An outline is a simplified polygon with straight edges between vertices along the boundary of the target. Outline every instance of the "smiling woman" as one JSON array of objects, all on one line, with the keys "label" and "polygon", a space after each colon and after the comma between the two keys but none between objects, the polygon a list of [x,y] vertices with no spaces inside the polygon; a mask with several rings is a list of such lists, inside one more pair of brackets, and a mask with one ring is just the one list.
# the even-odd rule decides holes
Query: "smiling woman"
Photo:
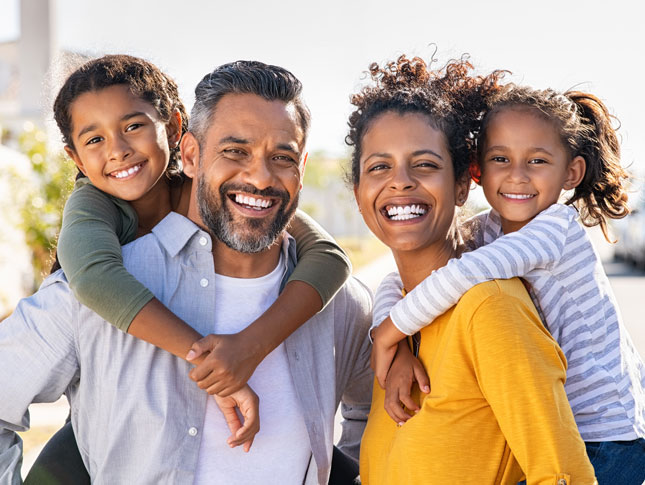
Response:
[{"label": "smiling woman", "polygon": [[[400,344],[384,390],[375,382],[371,411],[361,447],[361,479],[364,484],[448,483],[457,479],[462,483],[515,483],[525,476],[530,482],[559,483],[594,483],[593,472],[564,394],[565,358],[541,322],[520,280],[486,282],[465,293],[459,302],[415,337],[415,359],[406,341]],[[353,146],[352,171],[356,200],[369,229],[392,250],[404,288],[408,291],[461,252],[461,243],[455,221],[455,209],[466,201],[468,190],[468,141],[472,132],[478,128],[478,115],[483,103],[481,94],[490,79],[469,77],[470,64],[455,61],[439,72],[429,71],[422,60],[402,57],[382,68],[373,64],[370,69],[374,83],[351,99],[357,110],[351,115],[348,142]],[[416,388],[410,398],[400,396],[401,381],[409,386],[414,376],[425,393]],[[417,412],[411,419],[401,405]],[[431,391],[423,370],[427,371],[432,387]],[[382,326],[375,329],[375,344]]]}]

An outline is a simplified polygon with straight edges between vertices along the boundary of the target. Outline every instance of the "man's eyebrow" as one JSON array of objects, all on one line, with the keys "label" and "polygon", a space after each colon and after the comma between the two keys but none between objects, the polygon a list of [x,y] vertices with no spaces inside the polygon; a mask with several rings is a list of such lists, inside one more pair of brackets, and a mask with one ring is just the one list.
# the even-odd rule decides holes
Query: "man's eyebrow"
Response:
[{"label": "man's eyebrow", "polygon": [[300,153],[297,148],[294,148],[293,144],[282,143],[278,143],[280,144],[277,144],[277,149],[282,150],[288,151],[299,157]]},{"label": "man's eyebrow", "polygon": [[219,144],[226,143],[248,144],[249,144],[249,140],[232,136],[227,136],[219,140]]}]

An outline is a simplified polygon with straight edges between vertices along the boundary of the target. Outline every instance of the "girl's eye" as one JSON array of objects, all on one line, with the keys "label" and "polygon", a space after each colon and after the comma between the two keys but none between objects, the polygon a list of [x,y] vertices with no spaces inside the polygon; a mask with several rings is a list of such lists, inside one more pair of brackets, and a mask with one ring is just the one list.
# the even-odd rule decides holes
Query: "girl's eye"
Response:
[{"label": "girl's eye", "polygon": [[495,156],[491,158],[491,161],[502,163],[504,163],[508,162],[508,159],[506,157],[502,156]]},{"label": "girl's eye", "polygon": [[95,136],[86,141],[85,145],[89,145],[98,143],[98,142],[102,141],[102,137],[96,136]]},{"label": "girl's eye", "polygon": [[144,125],[141,123],[132,123],[126,127],[126,131],[132,131]]},{"label": "girl's eye", "polygon": [[529,161],[529,164],[543,164],[547,163],[547,161],[543,159],[539,158],[534,158]]}]

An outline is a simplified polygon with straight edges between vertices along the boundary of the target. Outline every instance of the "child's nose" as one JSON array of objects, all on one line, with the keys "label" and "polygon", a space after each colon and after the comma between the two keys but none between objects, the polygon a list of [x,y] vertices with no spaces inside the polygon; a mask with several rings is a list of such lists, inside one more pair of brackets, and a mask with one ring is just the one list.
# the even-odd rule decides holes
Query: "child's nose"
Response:
[{"label": "child's nose", "polygon": [[529,178],[527,172],[526,167],[520,164],[513,164],[509,174],[509,178],[514,182],[519,183],[523,183],[528,182]]},{"label": "child's nose", "polygon": [[127,141],[124,136],[117,135],[111,139],[109,147],[109,159],[118,161],[127,159],[132,153],[132,149]]}]

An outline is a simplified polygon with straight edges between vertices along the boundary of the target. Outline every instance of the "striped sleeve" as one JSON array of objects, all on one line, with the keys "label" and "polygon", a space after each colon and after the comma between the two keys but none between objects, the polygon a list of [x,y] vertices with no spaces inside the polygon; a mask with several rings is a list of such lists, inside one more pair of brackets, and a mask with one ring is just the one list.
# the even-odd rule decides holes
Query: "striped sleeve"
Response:
[{"label": "striped sleeve", "polygon": [[387,275],[380,284],[376,291],[374,302],[372,328],[373,328],[379,325],[385,320],[394,304],[401,300],[403,286],[399,274],[395,272],[392,272]]},{"label": "striped sleeve", "polygon": [[523,276],[533,269],[549,269],[559,261],[563,254],[570,221],[577,215],[574,209],[555,203],[537,216],[520,230],[501,237],[490,243],[451,261],[445,266],[435,271],[423,281],[403,299],[397,302],[390,312],[390,316],[395,326],[402,332],[411,336],[457,303],[463,294],[475,285],[495,279],[506,279]]}]

